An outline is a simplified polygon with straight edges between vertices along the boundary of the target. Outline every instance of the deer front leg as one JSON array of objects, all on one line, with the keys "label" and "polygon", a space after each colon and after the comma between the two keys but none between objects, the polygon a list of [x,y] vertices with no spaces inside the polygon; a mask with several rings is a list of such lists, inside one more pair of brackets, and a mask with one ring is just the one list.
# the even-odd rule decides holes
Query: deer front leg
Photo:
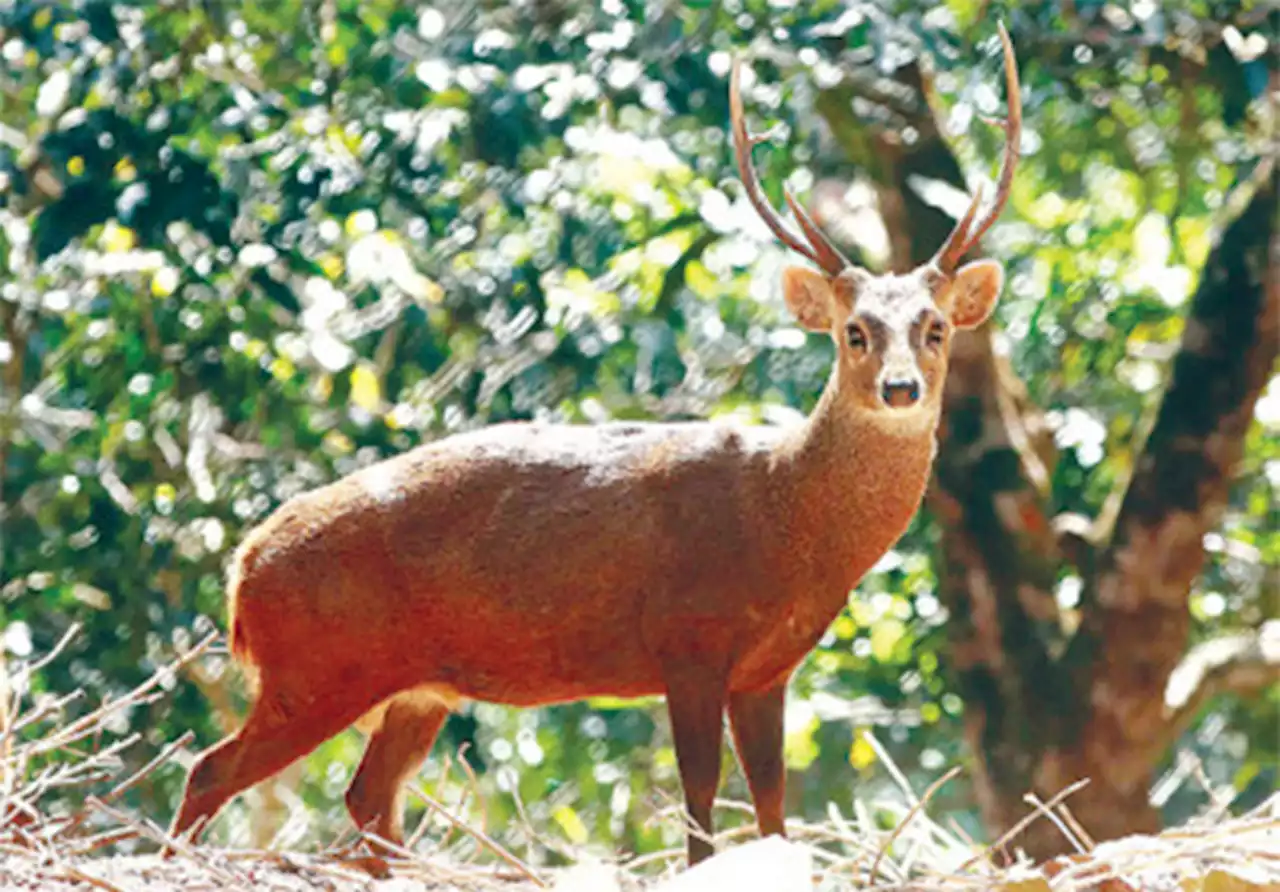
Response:
[{"label": "deer front leg", "polygon": [[785,836],[784,814],[785,779],[783,753],[784,711],[786,682],[763,692],[738,692],[729,696],[729,714],[737,756],[748,782],[756,810],[759,830],[762,837],[774,834]]},{"label": "deer front leg", "polygon": [[[709,680],[705,675],[685,672],[667,679],[667,699],[678,765],[688,811],[695,824],[709,838],[712,833],[712,807],[719,782],[726,688],[722,679]],[[688,864],[692,866],[714,853],[714,845],[691,832],[688,836]]]}]

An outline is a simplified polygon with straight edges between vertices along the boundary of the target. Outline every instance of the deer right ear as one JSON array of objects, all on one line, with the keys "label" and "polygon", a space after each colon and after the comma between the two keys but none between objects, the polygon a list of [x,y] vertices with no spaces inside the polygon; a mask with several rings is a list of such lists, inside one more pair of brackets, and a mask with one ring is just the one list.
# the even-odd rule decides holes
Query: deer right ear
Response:
[{"label": "deer right ear", "polygon": [[830,281],[824,274],[802,267],[787,267],[783,273],[783,294],[788,307],[801,326],[809,331],[830,333],[832,324],[832,310],[833,294]]}]

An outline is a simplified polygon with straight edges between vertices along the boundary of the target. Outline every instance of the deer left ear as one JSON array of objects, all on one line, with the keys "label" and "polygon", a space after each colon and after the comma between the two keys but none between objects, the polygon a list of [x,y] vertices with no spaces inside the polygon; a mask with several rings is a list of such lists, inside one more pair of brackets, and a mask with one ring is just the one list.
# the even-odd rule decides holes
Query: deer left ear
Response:
[{"label": "deer left ear", "polygon": [[991,260],[979,260],[966,265],[959,270],[940,302],[955,328],[972,329],[982,324],[991,315],[1003,286],[1004,271],[999,262]]}]

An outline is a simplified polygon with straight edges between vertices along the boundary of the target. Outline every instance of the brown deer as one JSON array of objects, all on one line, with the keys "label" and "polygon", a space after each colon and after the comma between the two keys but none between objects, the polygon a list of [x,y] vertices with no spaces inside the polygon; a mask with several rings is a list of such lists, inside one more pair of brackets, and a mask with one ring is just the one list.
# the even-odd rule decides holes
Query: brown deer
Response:
[{"label": "brown deer", "polygon": [[[820,269],[788,268],[782,278],[786,304],[804,328],[832,337],[839,352],[823,394],[808,421],[788,429],[701,423],[570,425],[505,423],[428,444],[290,500],[248,535],[237,553],[228,586],[230,649],[257,681],[255,702],[243,727],[197,757],[172,831],[197,832],[232,796],[285,767],[354,722],[372,733],[345,800],[357,825],[397,844],[402,838],[402,783],[419,769],[453,706],[463,698],[527,707],[591,697],[665,695],[688,813],[708,837],[720,771],[725,710],[763,834],[784,834],[783,710],[788,679],[839,612],[863,575],[899,538],[917,509],[930,472],[952,331],[982,324],[996,303],[1004,273],[995,261],[958,262],[1000,215],[1016,165],[1021,114],[1013,46],[1001,25],[1009,109],[1004,157],[994,206],[975,224],[980,190],[931,263],[904,274],[876,276],[848,262],[788,193],[785,197],[805,236],[793,235],[761,192],[750,152],[764,138],[746,131],[737,63],[729,84],[736,161],[748,198],[775,235]],[[697,862],[714,850],[707,840],[689,834],[688,861]]]}]

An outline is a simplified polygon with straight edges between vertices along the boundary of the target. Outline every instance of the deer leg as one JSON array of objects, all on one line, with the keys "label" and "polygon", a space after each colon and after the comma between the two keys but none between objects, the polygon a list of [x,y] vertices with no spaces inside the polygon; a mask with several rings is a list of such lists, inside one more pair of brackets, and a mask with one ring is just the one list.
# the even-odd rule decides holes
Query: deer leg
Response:
[{"label": "deer leg", "polygon": [[348,726],[372,706],[366,702],[341,703],[330,698],[323,709],[303,709],[284,697],[280,690],[272,691],[265,687],[241,729],[209,748],[197,758],[188,777],[181,804],[170,831],[173,836],[180,836],[195,826],[197,834],[202,832],[226,803],[243,790],[278,772]]},{"label": "deer leg", "polygon": [[[709,683],[707,677],[684,677],[667,681],[667,698],[677,760],[688,812],[696,825],[708,838],[712,833],[712,808],[720,777],[725,685],[719,680]],[[690,832],[688,839],[688,864],[692,866],[714,853],[714,845]]]},{"label": "deer leg", "polygon": [[783,723],[786,683],[762,692],[738,692],[729,696],[729,715],[738,759],[747,779],[755,806],[759,830],[762,837],[774,834],[785,836],[784,809],[785,780],[783,754]]},{"label": "deer leg", "polygon": [[415,700],[411,694],[389,702],[382,724],[371,735],[361,763],[346,794],[347,807],[358,828],[371,831],[380,839],[399,846],[403,841],[403,786],[405,781],[416,772],[429,753],[449,714],[447,707],[438,702]]}]

